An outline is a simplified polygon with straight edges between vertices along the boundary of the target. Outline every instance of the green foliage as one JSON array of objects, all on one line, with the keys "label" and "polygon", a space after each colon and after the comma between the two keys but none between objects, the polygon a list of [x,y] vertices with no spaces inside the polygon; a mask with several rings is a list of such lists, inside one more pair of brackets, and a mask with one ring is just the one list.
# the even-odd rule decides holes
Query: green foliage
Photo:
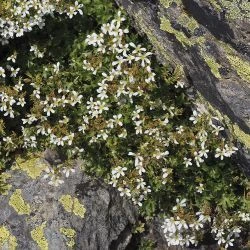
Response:
[{"label": "green foliage", "polygon": [[138,250],[153,250],[155,247],[155,245],[153,241],[149,239],[142,239],[141,243]]},{"label": "green foliage", "polygon": [[114,2],[109,0],[105,1],[101,0],[80,0],[79,2],[83,4],[84,6],[85,14],[86,12],[88,16],[92,17],[92,19],[95,23],[96,21],[99,23],[105,23],[109,21],[114,15],[116,10]]},{"label": "green foliage", "polygon": [[[16,62],[11,65],[21,69],[19,75],[13,77],[10,70],[6,70],[6,77],[1,79],[0,91],[17,102],[24,98],[27,105],[15,107],[13,117],[0,112],[0,134],[4,139],[0,145],[1,156],[5,159],[12,159],[21,153],[41,151],[49,147],[59,151],[65,158],[65,162],[54,166],[46,175],[51,179],[49,184],[59,185],[61,176],[72,171],[71,160],[82,157],[87,163],[84,170],[90,174],[103,178],[140,207],[140,213],[148,219],[159,215],[184,219],[193,224],[196,212],[201,212],[220,223],[226,218],[231,218],[237,225],[242,222],[233,214],[249,210],[248,181],[229,157],[237,150],[231,141],[224,140],[220,133],[222,126],[202,105],[193,102],[185,91],[187,87],[181,81],[181,70],[177,68],[173,71],[158,64],[153,56],[145,50],[150,47],[147,42],[137,45],[144,40],[134,33],[127,35],[128,22],[123,23],[121,13],[114,14],[113,1],[93,0],[95,1],[82,0],[78,2],[84,5],[84,14],[67,20],[65,15],[56,14],[46,19],[46,26],[41,30],[36,29],[19,40],[12,40],[9,46],[0,48],[2,55],[1,66],[6,68],[11,63],[6,59],[12,55],[17,55]],[[153,248],[153,242],[146,240],[141,244],[140,249],[148,250]],[[175,203],[186,200],[186,209]],[[197,237],[201,242],[204,235],[203,230]],[[5,108],[11,110],[8,100]],[[137,232],[143,231],[143,227],[138,227]],[[17,88],[22,83],[22,90]],[[107,21],[111,23],[100,26]],[[91,34],[94,30],[100,32]]]}]

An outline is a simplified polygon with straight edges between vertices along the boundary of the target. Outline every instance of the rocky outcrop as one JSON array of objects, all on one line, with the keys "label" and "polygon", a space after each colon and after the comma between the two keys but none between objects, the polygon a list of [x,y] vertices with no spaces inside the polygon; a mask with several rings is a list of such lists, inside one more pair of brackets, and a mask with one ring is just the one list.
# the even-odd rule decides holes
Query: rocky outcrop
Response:
[{"label": "rocky outcrop", "polygon": [[246,149],[242,150],[240,154],[241,164],[250,175],[250,162],[249,158],[250,138],[250,30],[250,2],[247,0],[236,1],[220,0],[128,0],[115,0],[119,5],[123,7],[134,20],[134,24],[138,31],[146,35],[153,46],[160,62],[173,67],[180,67],[185,72],[183,81],[195,87],[210,104],[224,116],[230,119],[232,131],[245,146]]},{"label": "rocky outcrop", "polygon": [[0,205],[1,209],[0,218],[0,249],[5,250],[13,249],[26,250],[47,249],[51,250],[76,249],[96,250],[115,249],[124,249],[129,245],[132,235],[132,228],[137,220],[137,213],[135,208],[125,199],[119,196],[119,192],[97,179],[91,178],[85,175],[81,168],[81,164],[77,164],[76,168],[76,172],[71,174],[68,178],[64,178],[64,183],[57,187],[48,185],[48,180],[42,179],[45,173],[44,170],[47,166],[37,158],[34,158],[26,161],[20,161],[16,168],[4,174],[5,178],[10,185],[7,186],[4,194],[0,196]]}]

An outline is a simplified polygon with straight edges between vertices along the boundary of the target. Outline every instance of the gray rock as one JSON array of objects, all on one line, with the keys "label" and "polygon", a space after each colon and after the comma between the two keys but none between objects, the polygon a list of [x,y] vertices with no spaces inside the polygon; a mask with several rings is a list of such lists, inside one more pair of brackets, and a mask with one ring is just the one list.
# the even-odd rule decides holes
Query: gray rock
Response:
[{"label": "gray rock", "polygon": [[[125,249],[130,242],[132,235],[131,231],[133,226],[137,220],[137,212],[135,208],[129,201],[124,198],[120,197],[119,192],[102,181],[88,177],[77,165],[75,173],[71,174],[68,178],[64,178],[64,183],[58,187],[48,185],[48,180],[43,179],[44,171],[36,178],[31,178],[26,170],[21,168],[8,172],[11,176],[8,180],[12,185],[6,193],[0,197],[0,205],[1,209],[0,218],[0,249],[10,249],[13,244],[11,237],[15,239],[17,244],[17,249],[24,250],[34,250],[38,249],[47,250],[82,249],[86,250]],[[69,201],[65,207],[62,198]],[[45,168],[38,160],[36,165]],[[7,229],[10,236],[4,235]],[[23,166],[30,164],[30,162],[24,162]],[[1,237],[5,240],[3,245]],[[15,196],[19,191],[19,195]]]}]

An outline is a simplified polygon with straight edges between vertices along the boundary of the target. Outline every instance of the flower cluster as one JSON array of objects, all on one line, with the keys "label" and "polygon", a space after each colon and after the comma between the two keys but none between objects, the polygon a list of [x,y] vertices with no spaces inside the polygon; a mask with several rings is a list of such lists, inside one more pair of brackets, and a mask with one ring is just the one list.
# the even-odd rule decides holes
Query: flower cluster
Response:
[{"label": "flower cluster", "polygon": [[177,204],[172,208],[173,216],[169,217],[165,217],[164,222],[162,226],[168,245],[177,246],[183,246],[187,247],[192,246],[197,246],[202,235],[209,233],[215,237],[213,238],[217,241],[218,245],[223,247],[226,249],[229,247],[234,246],[235,241],[239,238],[242,231],[241,222],[249,222],[249,214],[240,212],[238,214],[231,216],[228,215],[228,219],[220,215],[222,214],[212,214],[208,208],[204,211],[199,211],[195,213],[191,210],[189,212],[186,198],[181,200],[178,199],[176,200]]},{"label": "flower cluster", "polygon": [[37,26],[42,29],[45,25],[45,16],[49,15],[53,15],[54,11],[60,14],[67,13],[65,14],[70,18],[79,13],[83,14],[81,9],[83,6],[76,1],[74,5],[62,3],[62,1],[48,0],[21,0],[23,1],[17,0],[13,1],[7,1],[6,6],[12,6],[3,10],[2,9],[3,17],[1,14],[0,23],[0,41],[3,45],[8,44],[9,40],[15,37],[19,37],[23,36],[27,32],[31,32],[34,27]]}]

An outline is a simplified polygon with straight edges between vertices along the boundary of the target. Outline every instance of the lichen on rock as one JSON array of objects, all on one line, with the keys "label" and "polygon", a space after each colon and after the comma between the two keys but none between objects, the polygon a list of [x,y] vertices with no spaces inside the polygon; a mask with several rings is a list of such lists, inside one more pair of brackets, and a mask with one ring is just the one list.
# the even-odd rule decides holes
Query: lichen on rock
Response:
[{"label": "lichen on rock", "polygon": [[37,227],[31,231],[31,236],[32,238],[37,244],[41,250],[46,250],[50,249],[48,247],[48,243],[45,237],[44,233],[44,229],[46,226],[46,222],[43,223],[43,224]]},{"label": "lichen on rock", "polygon": [[178,21],[181,25],[191,32],[191,34],[194,34],[195,30],[200,27],[199,26],[198,22],[192,17],[190,17],[184,12],[179,16]]},{"label": "lichen on rock", "polygon": [[68,247],[73,248],[75,246],[75,242],[76,232],[74,229],[70,228],[69,228],[64,227],[60,228],[61,235],[62,233],[65,237],[69,238],[68,239],[67,243],[66,243]]},{"label": "lichen on rock", "polygon": [[250,149],[250,135],[245,133],[245,132],[241,130],[237,124],[234,124],[233,127],[234,133],[235,135],[239,140],[240,141],[248,148]]},{"label": "lichen on rock", "polygon": [[17,158],[16,163],[16,165],[14,169],[20,170],[26,172],[26,173],[30,178],[34,179],[38,178],[41,174],[47,167],[48,166],[44,163],[42,163],[40,158],[38,157],[32,156],[34,157],[31,156],[30,155],[28,159],[22,158]]},{"label": "lichen on rock", "polygon": [[181,31],[179,31],[173,28],[171,23],[167,18],[163,17],[161,19],[161,29],[175,36],[177,40],[181,43],[183,47],[190,46],[194,44],[190,39],[188,39],[186,35]]},{"label": "lichen on rock", "polygon": [[10,206],[20,215],[29,215],[31,213],[31,209],[29,204],[25,203],[25,202],[22,196],[22,192],[21,189],[16,189],[10,198],[9,203]]},{"label": "lichen on rock", "polygon": [[6,248],[10,250],[15,250],[17,246],[17,241],[15,236],[11,235],[11,234],[8,229],[4,226],[1,226],[0,229],[0,249],[6,249]]},{"label": "lichen on rock", "polygon": [[249,83],[250,83],[250,63],[246,61],[245,61],[239,57],[234,55],[227,55],[227,57],[231,65],[236,71],[239,76],[244,80]]},{"label": "lichen on rock", "polygon": [[219,70],[221,67],[221,65],[220,64],[216,62],[215,58],[207,54],[203,54],[203,57],[205,61],[209,67],[214,76],[218,78],[222,78],[221,77]]},{"label": "lichen on rock", "polygon": [[8,195],[10,188],[11,190],[12,185],[8,183],[7,182],[9,178],[10,180],[11,176],[9,173],[5,172],[3,173],[1,173],[0,176],[0,194],[3,195]]},{"label": "lichen on rock", "polygon": [[62,195],[59,200],[63,207],[67,212],[72,213],[79,217],[84,218],[84,217],[86,210],[83,204],[80,203],[78,199],[69,195]]},{"label": "lichen on rock", "polygon": [[160,0],[160,2],[165,8],[169,8],[174,2],[177,6],[181,4],[181,0]]}]

